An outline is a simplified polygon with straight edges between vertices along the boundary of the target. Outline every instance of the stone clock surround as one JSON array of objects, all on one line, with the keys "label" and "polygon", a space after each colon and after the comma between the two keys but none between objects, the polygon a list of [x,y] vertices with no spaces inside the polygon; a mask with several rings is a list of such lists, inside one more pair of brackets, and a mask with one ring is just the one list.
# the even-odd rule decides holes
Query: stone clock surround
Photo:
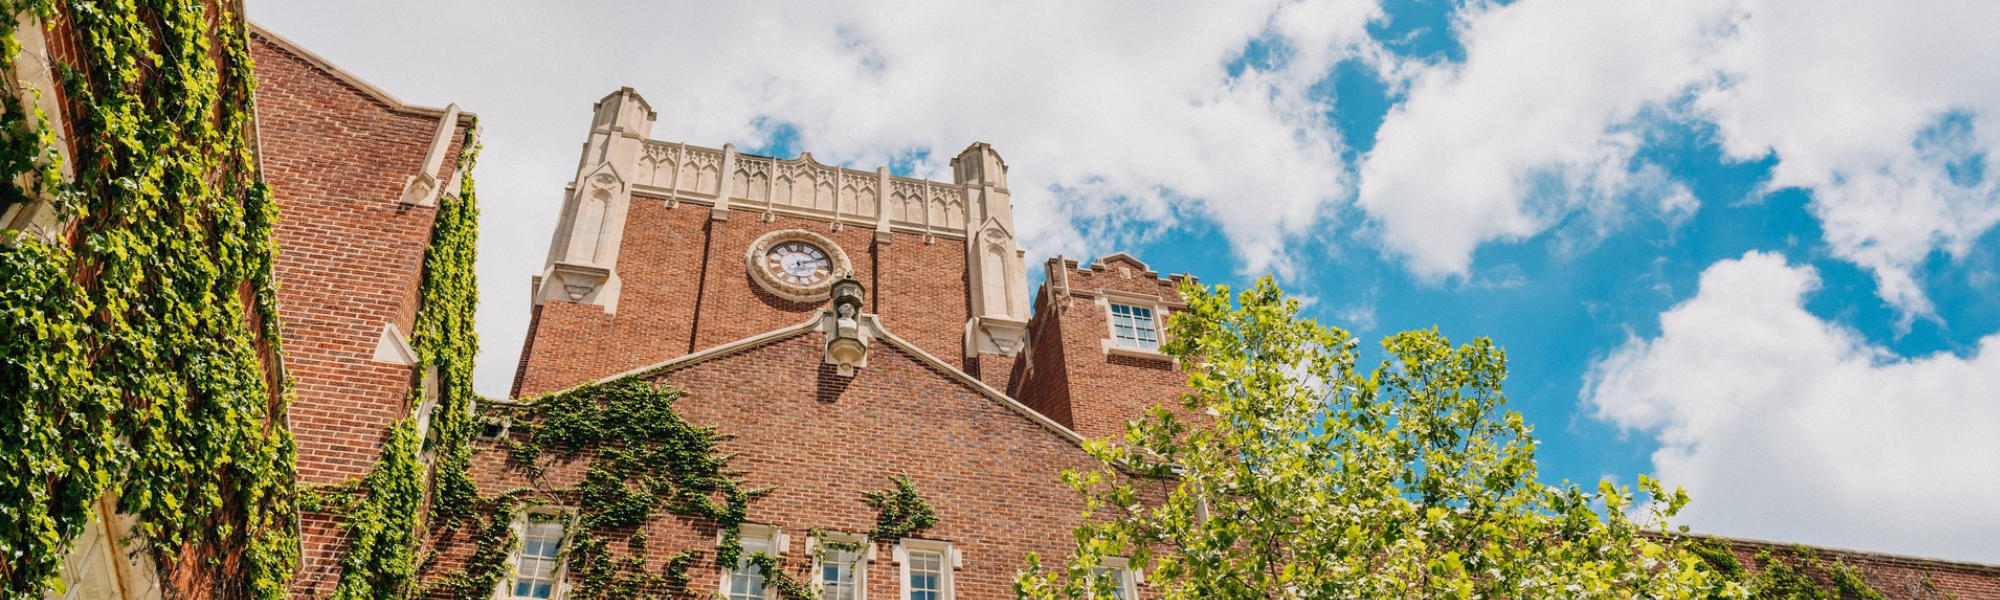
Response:
[{"label": "stone clock surround", "polygon": [[[745,255],[745,267],[753,281],[772,294],[785,299],[802,302],[816,302],[826,300],[834,282],[853,273],[853,266],[846,252],[836,243],[822,235],[801,229],[784,229],[764,234],[747,247]],[[809,285],[800,285],[775,279],[762,264],[764,258],[771,248],[790,242],[801,242],[819,249],[829,256],[831,272],[828,277]]]}]

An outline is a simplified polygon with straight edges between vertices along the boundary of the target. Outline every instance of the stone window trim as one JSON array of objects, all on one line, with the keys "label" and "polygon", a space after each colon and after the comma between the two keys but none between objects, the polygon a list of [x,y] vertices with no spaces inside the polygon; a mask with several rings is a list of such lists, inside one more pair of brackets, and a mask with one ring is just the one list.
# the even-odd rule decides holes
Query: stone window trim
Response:
[{"label": "stone window trim", "polygon": [[963,568],[963,554],[948,541],[904,538],[896,542],[892,555],[893,562],[898,565],[898,584],[901,589],[900,600],[911,600],[911,566],[910,553],[915,552],[931,552],[941,556],[940,583],[941,593],[938,600],[952,600],[955,596],[954,587],[955,571]]},{"label": "stone window trim", "polygon": [[[566,597],[569,587],[567,583],[567,561],[563,559],[567,553],[569,540],[573,537],[576,509],[564,506],[543,505],[523,508],[515,513],[510,526],[515,539],[525,542],[530,523],[553,521],[562,523],[562,536],[558,544],[557,563],[551,574],[553,581],[553,589],[549,597],[554,600]],[[505,575],[496,584],[493,595],[496,600],[509,600],[515,598],[513,591],[521,562],[524,543],[517,543],[509,554]]]},{"label": "stone window trim", "polygon": [[855,600],[866,600],[868,588],[867,575],[869,571],[868,565],[877,561],[877,546],[867,534],[835,531],[823,531],[814,536],[808,536],[805,541],[805,552],[812,557],[811,573],[814,587],[822,586],[822,566],[826,558],[819,550],[820,542],[828,542],[861,545],[858,559],[851,569],[855,587]]},{"label": "stone window trim", "polygon": [[506,416],[490,416],[478,421],[481,430],[477,433],[477,438],[484,440],[494,441],[506,439],[511,431],[511,418]]},{"label": "stone window trim", "polygon": [[[439,443],[440,432],[433,426],[436,421],[436,413],[441,407],[441,394],[440,371],[438,365],[427,365],[420,371],[420,385],[422,401],[411,411],[416,420],[417,434],[421,444],[419,455],[420,459],[427,467],[434,462]],[[468,416],[474,407],[468,406]]]},{"label": "stone window trim", "polygon": [[1112,290],[1099,290],[1095,295],[1095,302],[1104,314],[1105,337],[1101,341],[1101,348],[1106,356],[1118,356],[1171,362],[1178,366],[1178,360],[1155,349],[1146,349],[1122,346],[1117,343],[1114,323],[1111,312],[1111,304],[1117,304],[1150,309],[1159,345],[1163,346],[1167,343],[1166,318],[1174,309],[1184,305],[1167,303],[1159,297]]},{"label": "stone window trim", "polygon": [[[778,526],[753,523],[742,523],[738,529],[738,538],[743,541],[760,540],[767,542],[772,554],[783,557],[788,554],[790,538]],[[718,598],[730,598],[730,584],[737,567],[733,565],[720,565],[719,576]],[[769,600],[777,600],[779,595],[775,586],[770,585],[767,578],[763,591],[763,597]],[[716,541],[718,546],[725,541],[726,530],[717,530]],[[739,563],[745,561],[753,552],[746,548],[739,559]]]},{"label": "stone window trim", "polygon": [[1141,570],[1132,568],[1128,557],[1108,556],[1099,559],[1098,566],[1092,570],[1092,578],[1101,570],[1116,571],[1123,575],[1119,584],[1121,597],[1130,600],[1137,600],[1137,584],[1143,581],[1143,574]]},{"label": "stone window trim", "polygon": [[[60,80],[49,47],[42,20],[31,13],[24,13],[17,18],[21,22],[15,34],[19,49],[11,72],[0,73],[0,92],[10,96],[23,107],[43,112],[48,118],[40,124],[31,119],[27,124],[30,130],[46,124],[54,138],[53,149],[63,181],[74,179],[74,172],[64,108],[59,101]],[[14,183],[29,195],[16,204],[0,205],[0,232],[18,231],[51,244],[59,243],[70,223],[56,208],[56,199],[45,190],[33,191],[22,182],[37,176],[31,168]],[[45,166],[42,160],[36,160],[35,167]]]},{"label": "stone window trim", "polygon": [[156,568],[149,553],[142,550],[133,530],[138,521],[137,516],[116,512],[116,491],[112,490],[92,503],[87,525],[72,541],[72,547],[59,565],[59,576],[66,593],[47,597],[62,600],[95,600],[101,598],[121,600],[159,600],[162,596],[162,589]]}]

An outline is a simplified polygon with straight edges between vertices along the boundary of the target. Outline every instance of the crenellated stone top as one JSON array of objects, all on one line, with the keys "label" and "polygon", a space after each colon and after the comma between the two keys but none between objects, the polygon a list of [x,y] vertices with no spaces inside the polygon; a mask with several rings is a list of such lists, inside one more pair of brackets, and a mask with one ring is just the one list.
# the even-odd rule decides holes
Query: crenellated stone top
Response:
[{"label": "crenellated stone top", "polygon": [[944,239],[963,243],[968,297],[967,352],[1010,355],[1021,349],[1029,310],[1023,252],[1016,241],[1005,163],[991,145],[976,141],[951,160],[953,183],[892,176],[884,166],[865,171],[821,164],[808,153],[789,159],[739,153],[732,144],[716,148],[650,139],[651,128],[660,115],[633,89],[621,88],[597,102],[576,175],[563,194],[563,208],[544,271],[534,280],[536,302],[563,301],[597,305],[615,315],[623,283],[617,268],[630,208],[641,201],[708,206],[711,220],[729,220],[734,215],[767,218],[780,215],[828,223],[833,231],[849,225],[874,230],[873,244],[890,245],[899,237],[920,239],[926,246]]},{"label": "crenellated stone top", "polygon": [[720,149],[646,139],[642,146],[632,178],[634,193],[715,206],[725,192],[729,209],[785,213],[864,225],[877,224],[886,211],[888,223],[898,230],[962,238],[968,225],[967,185],[888,175],[885,167],[872,172],[820,164],[808,152],[790,160],[734,152],[730,145]]}]

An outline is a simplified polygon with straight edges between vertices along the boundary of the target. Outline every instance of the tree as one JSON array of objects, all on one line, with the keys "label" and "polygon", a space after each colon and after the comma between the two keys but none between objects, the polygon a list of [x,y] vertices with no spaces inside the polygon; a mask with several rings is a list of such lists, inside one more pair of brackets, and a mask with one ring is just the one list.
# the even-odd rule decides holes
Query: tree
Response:
[{"label": "tree", "polygon": [[1062,475],[1087,501],[1086,523],[1076,528],[1077,551],[1061,569],[1044,567],[1035,555],[1015,585],[1019,598],[1110,598],[1111,587],[1091,574],[1103,557],[1124,556],[1164,598],[1469,598],[1744,597],[1743,591],[1665,535],[1666,521],[1688,501],[1687,495],[1640,475],[1641,502],[1630,488],[1601,482],[1593,493],[1572,484],[1549,486],[1538,483],[1532,429],[1518,413],[1504,410],[1505,353],[1484,338],[1455,348],[1435,330],[1404,332],[1382,341],[1389,358],[1368,374],[1357,370],[1356,342],[1347,332],[1298,317],[1298,307],[1267,277],[1231,302],[1227,286],[1182,285],[1188,308],[1171,319],[1168,352],[1188,366],[1189,388],[1180,411],[1157,407],[1130,424],[1122,440],[1091,441],[1086,447],[1103,467]]}]

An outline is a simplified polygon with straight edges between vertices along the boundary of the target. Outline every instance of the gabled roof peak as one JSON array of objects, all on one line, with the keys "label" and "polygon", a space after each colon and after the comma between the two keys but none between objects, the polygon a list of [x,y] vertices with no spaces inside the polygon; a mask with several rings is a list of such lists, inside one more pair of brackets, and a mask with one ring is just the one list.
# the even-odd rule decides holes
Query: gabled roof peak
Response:
[{"label": "gabled roof peak", "polygon": [[[876,340],[888,343],[922,363],[980,394],[1018,413],[1067,441],[1080,447],[1085,440],[1082,436],[959,368],[938,358],[886,329],[876,314],[861,314],[859,319]],[[646,377],[737,354],[820,330],[831,309],[820,309],[803,322],[735,341],[600,379],[595,384],[636,377]],[[578,385],[548,394],[561,394],[583,386]],[[506,403],[520,402],[509,399]]]},{"label": "gabled roof peak", "polygon": [[[277,46],[319,69],[328,73],[374,100],[395,110],[437,116],[444,116],[449,109],[429,106],[408,104],[386,91],[282,36],[255,22],[246,20],[248,32]],[[474,116],[471,112],[459,111],[460,120],[465,120]]]}]

